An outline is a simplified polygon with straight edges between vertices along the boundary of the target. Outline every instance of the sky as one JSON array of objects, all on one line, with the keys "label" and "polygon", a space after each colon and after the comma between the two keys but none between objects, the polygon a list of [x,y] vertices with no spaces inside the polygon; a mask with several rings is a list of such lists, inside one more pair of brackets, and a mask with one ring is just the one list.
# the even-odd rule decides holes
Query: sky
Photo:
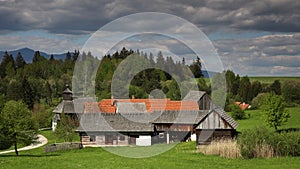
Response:
[{"label": "sky", "polygon": [[[187,0],[154,0],[150,1],[128,0],[15,0],[0,0],[0,51],[14,50],[26,47],[49,53],[63,53],[67,51],[73,51],[81,48],[92,35],[96,31],[105,25],[121,17],[142,12],[159,12],[177,16],[197,26],[210,39],[218,54],[222,62],[225,69],[229,69],[241,75],[256,76],[300,76],[300,1],[294,0]],[[184,51],[183,46],[176,43],[171,39],[163,39],[155,36],[148,40],[156,41],[162,49],[180,52]],[[123,44],[127,47],[132,48],[143,48],[139,35],[128,39]],[[145,22],[138,22],[133,25],[132,22],[128,22],[129,26],[125,23],[121,27],[145,27]],[[160,28],[170,29],[172,22],[156,22],[161,24]],[[107,33],[108,39],[111,34],[113,31]]]}]

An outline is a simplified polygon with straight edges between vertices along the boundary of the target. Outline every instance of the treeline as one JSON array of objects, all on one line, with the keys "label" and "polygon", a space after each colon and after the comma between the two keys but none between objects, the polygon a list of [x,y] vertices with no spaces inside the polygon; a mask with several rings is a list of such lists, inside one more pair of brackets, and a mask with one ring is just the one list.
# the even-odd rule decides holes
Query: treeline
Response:
[{"label": "treeline", "polygon": [[[137,98],[144,98],[148,96],[152,90],[159,89],[166,93],[167,97],[176,100],[181,99],[181,95],[178,84],[172,76],[174,75],[182,81],[186,77],[184,68],[186,63],[184,59],[181,61],[174,61],[171,56],[165,58],[160,51],[156,57],[151,53],[149,54],[137,51],[129,50],[124,48],[114,53],[103,56],[102,60],[92,56],[90,52],[80,54],[79,51],[71,52],[66,53],[65,59],[56,60],[53,55],[48,59],[40,55],[39,51],[35,52],[31,63],[26,63],[23,58],[20,52],[15,59],[7,51],[3,56],[0,65],[0,108],[6,101],[13,100],[23,100],[31,110],[38,109],[44,104],[44,108],[56,106],[60,99],[66,84],[72,85],[73,72],[76,61],[81,62],[91,69],[98,65],[94,86],[96,96],[99,100],[111,97],[111,83],[113,75],[120,63],[130,55],[142,56],[152,67],[160,67],[166,71],[159,70],[155,68],[144,70],[135,75],[130,84],[129,91],[130,97],[134,95]],[[200,57],[195,57],[195,61],[189,67],[194,75],[198,78],[202,77]],[[204,83],[198,87],[208,90],[208,87],[203,79],[197,81]]]},{"label": "treeline", "polygon": [[[198,78],[202,78],[202,80],[197,80],[203,83],[197,85],[203,89],[208,90],[209,87],[205,83],[201,69],[201,62],[199,57],[195,57],[195,61],[189,66],[191,72],[187,72],[187,67],[184,59],[181,61],[174,61],[171,56],[165,57],[163,56],[162,52],[158,52],[156,59],[152,53],[149,54],[137,51],[135,52],[131,50],[129,51],[124,48],[119,52],[117,52],[112,55],[105,55],[101,61],[97,71],[95,91],[99,99],[109,98],[113,95],[119,98],[128,98],[128,93],[127,95],[125,86],[127,86],[129,90],[129,97],[142,98],[148,98],[152,91],[156,89],[163,91],[167,98],[171,98],[173,100],[180,100],[182,96],[180,88],[185,87],[187,92],[188,85],[187,87],[182,84],[189,76],[194,76]],[[118,78],[119,82],[114,82],[113,87],[112,86],[112,79],[115,72]],[[134,78],[126,85],[127,77],[132,77]],[[116,89],[119,93],[111,93],[111,88]],[[131,58],[126,59],[120,66],[120,63],[130,55],[131,55]],[[119,66],[124,70],[116,72]],[[137,71],[139,67],[143,71]],[[118,90],[119,88],[123,88],[125,90]],[[143,70],[145,66],[147,69]]]},{"label": "treeline", "polygon": [[49,105],[51,105],[53,98],[60,98],[65,84],[70,84],[71,82],[74,64],[76,60],[79,55],[79,51],[75,51],[72,55],[69,51],[66,55],[65,60],[55,60],[53,54],[48,60],[43,56],[41,56],[39,51],[36,51],[33,56],[32,63],[26,63],[23,58],[20,52],[14,60],[13,56],[5,52],[0,65],[0,81],[1,79],[0,89],[1,97],[8,101],[9,100],[23,100],[27,105],[32,110],[35,102],[40,103],[41,100],[43,100]]},{"label": "treeline", "polygon": [[243,102],[251,104],[252,108],[258,108],[261,106],[263,98],[269,93],[272,93],[281,97],[283,97],[286,103],[286,106],[296,106],[300,104],[300,82],[295,80],[287,80],[283,82],[279,80],[275,80],[270,84],[266,83],[262,83],[258,81],[253,81],[251,82],[249,77],[247,76],[240,77],[239,75],[234,73],[233,71],[228,70],[223,73],[226,78],[227,92],[226,105],[227,109],[231,109],[227,106],[234,103],[232,102]]}]

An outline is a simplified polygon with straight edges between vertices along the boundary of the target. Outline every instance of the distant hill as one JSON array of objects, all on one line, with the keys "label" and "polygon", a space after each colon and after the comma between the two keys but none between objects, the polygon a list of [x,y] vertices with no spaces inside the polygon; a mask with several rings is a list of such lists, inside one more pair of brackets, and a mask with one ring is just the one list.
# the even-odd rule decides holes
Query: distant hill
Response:
[{"label": "distant hill", "polygon": [[216,72],[209,71],[205,70],[202,70],[202,74],[204,75],[204,78],[211,78],[215,76]]},{"label": "distant hill", "polygon": [[[31,63],[35,52],[33,49],[27,48],[23,48],[21,49],[10,51],[8,51],[8,53],[13,55],[14,58],[16,58],[19,51],[21,53],[23,57],[26,62],[27,63]],[[60,59],[64,60],[66,55],[66,53],[62,53],[64,54],[53,54],[55,59]],[[50,54],[40,51],[40,55],[43,56],[48,59],[50,58],[51,54]],[[0,61],[1,61],[3,56],[5,52],[6,51],[0,51]]]}]

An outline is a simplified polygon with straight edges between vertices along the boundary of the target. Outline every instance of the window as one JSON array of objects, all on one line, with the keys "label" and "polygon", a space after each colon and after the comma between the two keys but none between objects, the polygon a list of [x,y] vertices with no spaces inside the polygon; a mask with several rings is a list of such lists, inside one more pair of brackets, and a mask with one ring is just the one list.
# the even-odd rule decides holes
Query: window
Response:
[{"label": "window", "polygon": [[95,136],[96,135],[90,135],[90,141],[92,142],[96,141]]},{"label": "window", "polygon": [[159,133],[159,138],[164,138],[164,133]]},{"label": "window", "polygon": [[119,136],[119,140],[121,141],[125,141],[125,136],[121,135],[123,136]]}]

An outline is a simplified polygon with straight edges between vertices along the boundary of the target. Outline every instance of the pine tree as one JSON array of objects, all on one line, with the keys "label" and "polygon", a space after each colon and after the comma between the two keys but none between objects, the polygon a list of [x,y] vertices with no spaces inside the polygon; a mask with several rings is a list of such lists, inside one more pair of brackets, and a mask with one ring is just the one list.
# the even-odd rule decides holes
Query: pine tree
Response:
[{"label": "pine tree", "polygon": [[18,54],[16,58],[15,64],[17,69],[22,68],[24,67],[26,63],[21,53],[19,51]]},{"label": "pine tree", "polygon": [[13,79],[9,82],[8,88],[7,86],[6,97],[7,95],[7,100],[13,100],[17,101],[22,99],[22,85],[20,81]]},{"label": "pine tree", "polygon": [[253,95],[251,89],[251,84],[249,78],[247,76],[243,76],[245,77],[242,77],[240,82],[239,91],[238,91],[240,98],[241,96],[244,102],[248,102],[251,101],[251,95]]},{"label": "pine tree", "polygon": [[6,75],[7,65],[9,65],[10,63],[10,65],[13,69],[15,68],[13,56],[8,54],[8,52],[6,51],[3,56],[2,59],[0,66],[0,75],[3,79]]},{"label": "pine tree", "polygon": [[40,61],[40,56],[41,56],[39,51],[35,51],[34,56],[32,62],[33,63]]},{"label": "pine tree", "polygon": [[73,55],[73,62],[76,62],[80,54],[79,50],[75,50],[74,54]]},{"label": "pine tree", "polygon": [[34,102],[34,98],[33,91],[26,77],[24,77],[22,81],[22,98],[25,104],[26,103],[28,107],[28,108],[32,110],[33,108]]},{"label": "pine tree", "polygon": [[270,90],[272,91],[277,95],[281,95],[281,84],[279,80],[275,80],[270,86]]},{"label": "pine tree", "polygon": [[159,51],[157,55],[156,63],[156,67],[160,69],[163,69],[165,66],[165,60],[161,51]]},{"label": "pine tree", "polygon": [[49,59],[50,63],[54,63],[55,61],[54,55],[52,53]]},{"label": "pine tree", "polygon": [[202,71],[202,67],[201,62],[199,57],[197,56],[196,58],[196,62],[192,62],[194,63],[190,65],[190,69],[192,72],[195,78],[203,77]]}]

